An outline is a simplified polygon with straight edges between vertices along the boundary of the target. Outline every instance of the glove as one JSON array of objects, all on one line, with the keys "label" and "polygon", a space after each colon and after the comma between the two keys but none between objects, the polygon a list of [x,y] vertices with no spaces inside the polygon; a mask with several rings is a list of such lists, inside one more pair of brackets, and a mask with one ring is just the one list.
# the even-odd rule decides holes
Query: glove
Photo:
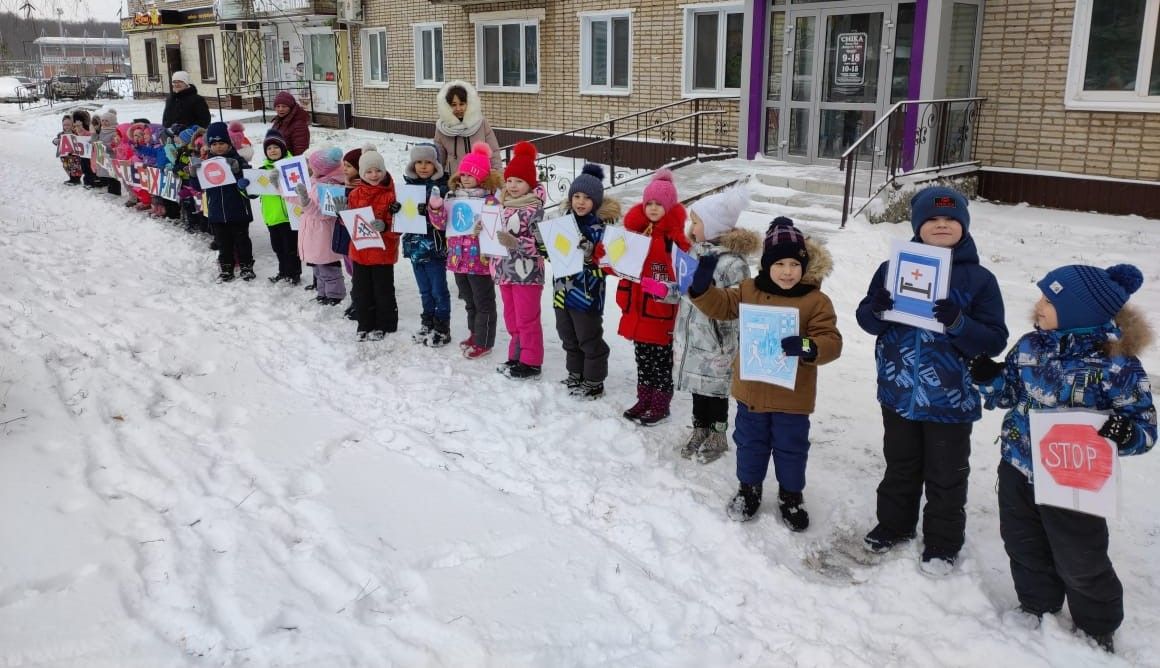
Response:
[{"label": "glove", "polygon": [[444,201],[442,197],[436,192],[432,192],[429,198],[427,205],[428,209],[438,209],[442,208]]},{"label": "glove", "polygon": [[376,218],[370,222],[371,225],[376,231],[381,232],[385,231],[387,226],[385,222],[381,220]]},{"label": "glove", "polygon": [[427,216],[427,205],[420,202],[417,206],[417,211],[418,215],[423,216]]},{"label": "glove", "polygon": [[1135,427],[1133,422],[1124,416],[1117,414],[1112,414],[1099,430],[1098,434],[1116,443],[1119,448],[1127,447],[1133,439],[1135,434]]},{"label": "glove", "polygon": [[879,287],[870,294],[870,304],[871,308],[874,313],[881,313],[885,311],[892,310],[894,306],[894,302],[890,291],[883,287]]},{"label": "glove", "polygon": [[401,209],[401,204],[396,201],[390,204],[388,208],[389,213],[394,214],[398,213]]},{"label": "glove", "polygon": [[718,260],[717,255],[710,253],[700,257],[698,265],[693,275],[688,291],[691,296],[696,297],[706,292],[713,282],[713,276]]},{"label": "glove", "polygon": [[309,195],[309,191],[304,184],[300,183],[295,186],[295,192],[299,198],[300,204],[304,207],[309,206],[311,200]]},{"label": "glove", "polygon": [[515,250],[518,246],[518,238],[504,230],[498,230],[496,236],[497,241],[506,248],[510,250]]},{"label": "glove", "polygon": [[237,178],[236,183],[237,187],[241,190],[246,190],[250,183],[248,179],[244,178]]},{"label": "glove", "polygon": [[1004,363],[995,361],[984,355],[979,355],[968,361],[968,370],[972,379],[977,383],[989,383],[1001,374],[1005,367]]},{"label": "glove", "polygon": [[933,314],[936,320],[942,324],[948,329],[952,328],[960,322],[962,315],[962,309],[950,300],[945,298],[935,301],[933,308]]},{"label": "glove", "polygon": [[644,277],[639,281],[644,292],[661,299],[667,297],[669,293],[669,287],[667,283],[650,278]]},{"label": "glove", "polygon": [[591,262],[594,252],[595,247],[593,243],[586,238],[582,238],[578,244],[583,253],[585,262]]},{"label": "glove", "polygon": [[350,209],[347,197],[343,196],[333,198],[334,206],[336,213]]},{"label": "glove", "polygon": [[236,174],[240,172],[240,165],[236,159],[227,157],[225,160],[232,172]]},{"label": "glove", "polygon": [[813,360],[818,356],[816,345],[810,337],[804,336],[790,336],[782,339],[781,344],[783,352],[788,356],[799,357],[805,360]]}]

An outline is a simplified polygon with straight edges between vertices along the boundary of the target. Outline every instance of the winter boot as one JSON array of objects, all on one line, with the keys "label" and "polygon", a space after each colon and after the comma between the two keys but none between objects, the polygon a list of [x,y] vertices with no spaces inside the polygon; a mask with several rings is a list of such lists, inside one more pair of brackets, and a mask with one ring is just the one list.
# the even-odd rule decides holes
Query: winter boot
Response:
[{"label": "winter boot", "polygon": [[434,318],[432,330],[426,341],[426,345],[437,348],[445,346],[451,341],[450,328],[450,321]]},{"label": "winter boot", "polygon": [[256,275],[253,269],[253,264],[243,264],[240,268],[240,276],[243,281],[251,281],[255,279]]},{"label": "winter boot", "polygon": [[923,573],[932,577],[944,577],[951,574],[958,557],[958,552],[935,546],[927,545],[924,549],[920,568]]},{"label": "winter boot", "polygon": [[646,409],[654,391],[651,387],[638,383],[637,388],[637,403],[625,411],[622,416],[627,419],[635,421]]},{"label": "winter boot", "polygon": [[723,422],[715,422],[708,430],[708,434],[701,444],[696,452],[696,461],[701,464],[707,464],[717,460],[728,450],[727,423]]},{"label": "winter boot", "polygon": [[472,331],[467,338],[458,343],[461,350],[466,351],[476,345],[474,338],[474,334]]},{"label": "winter boot", "polygon": [[654,389],[652,393],[652,399],[641,414],[636,421],[643,426],[653,426],[667,419],[670,415],[670,408],[672,393]]},{"label": "winter boot", "polygon": [[513,368],[520,363],[516,358],[507,360],[496,368],[497,372],[503,375],[509,375],[512,368]]},{"label": "winter boot", "polygon": [[738,491],[727,507],[727,516],[734,521],[748,521],[754,517],[760,506],[762,495],[762,484],[750,485],[741,482]]},{"label": "winter boot", "polygon": [[537,379],[541,374],[541,367],[527,364],[518,361],[514,366],[512,366],[506,374],[509,378],[520,380],[526,380]]},{"label": "winter boot", "polygon": [[582,381],[580,384],[570,389],[569,394],[574,397],[585,399],[595,399],[603,396],[604,390],[603,383],[598,381]]},{"label": "winter boot", "polygon": [[914,538],[916,534],[912,531],[904,534],[897,533],[879,524],[872,529],[864,538],[864,548],[871,553],[880,554],[887,552],[898,545]]},{"label": "winter boot", "polygon": [[427,314],[421,314],[421,328],[411,336],[414,343],[426,345],[433,331],[434,322],[433,317]]},{"label": "winter boot", "polygon": [[708,437],[710,432],[709,428],[700,423],[695,421],[692,433],[690,437],[681,448],[679,452],[682,458],[689,459],[698,451],[702,444]]},{"label": "winter boot", "polygon": [[576,389],[584,382],[583,375],[580,373],[569,372],[567,377],[560,382],[570,391]]},{"label": "winter boot", "polygon": [[779,509],[783,523],[792,531],[799,532],[806,530],[809,525],[809,516],[804,507],[804,500],[801,492],[789,492],[779,488],[778,501]]},{"label": "winter boot", "polygon": [[466,359],[478,359],[486,356],[491,353],[492,349],[473,344],[464,350],[463,354]]},{"label": "winter boot", "polygon": [[231,264],[223,264],[220,265],[220,270],[217,279],[217,283],[229,282],[234,280],[234,266]]},{"label": "winter boot", "polygon": [[1108,632],[1110,633],[1098,634],[1085,634],[1093,640],[1099,647],[1109,654],[1114,654],[1114,632]]}]

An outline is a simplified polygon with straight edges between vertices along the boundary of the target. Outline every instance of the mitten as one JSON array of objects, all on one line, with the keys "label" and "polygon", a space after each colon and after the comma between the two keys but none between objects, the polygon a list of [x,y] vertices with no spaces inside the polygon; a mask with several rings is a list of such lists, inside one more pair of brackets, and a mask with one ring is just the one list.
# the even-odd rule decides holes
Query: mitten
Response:
[{"label": "mitten", "polygon": [[244,178],[237,178],[236,183],[237,187],[241,190],[246,190],[250,183],[248,179]]},{"label": "mitten", "polygon": [[641,286],[643,291],[660,299],[667,297],[669,293],[669,287],[667,283],[647,277],[643,277],[640,281]]},{"label": "mitten", "polygon": [[334,206],[336,212],[339,212],[347,210],[350,208],[347,198],[343,196],[333,198]]},{"label": "mitten", "polygon": [[418,215],[423,216],[427,216],[427,205],[420,202],[417,206],[417,211]]},{"label": "mitten", "polygon": [[381,220],[376,218],[370,222],[371,226],[378,232],[382,232],[386,230],[386,223]]},{"label": "mitten", "polygon": [[705,293],[712,284],[713,280],[713,276],[718,260],[718,255],[710,253],[700,257],[698,264],[688,289],[690,296],[695,297]]},{"label": "mitten", "polygon": [[962,309],[949,299],[944,298],[936,301],[933,307],[933,314],[936,320],[942,324],[948,329],[952,328],[960,322],[962,315]]},{"label": "mitten", "polygon": [[783,352],[788,356],[799,357],[805,360],[813,360],[818,356],[816,345],[810,337],[804,336],[790,336],[782,339],[781,344]]},{"label": "mitten", "polygon": [[389,213],[394,214],[398,213],[402,209],[401,204],[397,201],[391,203],[388,207]]},{"label": "mitten", "polygon": [[994,361],[985,355],[979,355],[968,361],[968,370],[972,379],[977,383],[988,383],[996,378],[1003,372],[1005,366],[1003,362]]},{"label": "mitten", "polygon": [[429,209],[438,209],[442,208],[444,200],[437,192],[433,191],[429,197],[427,205]]},{"label": "mitten", "polygon": [[225,160],[227,164],[233,173],[237,174],[241,171],[240,166],[237,160],[231,157],[227,157]]},{"label": "mitten", "polygon": [[872,292],[870,296],[870,304],[871,308],[874,313],[881,313],[885,311],[892,310],[894,306],[894,301],[890,291],[883,287],[879,287]]},{"label": "mitten", "polygon": [[1135,427],[1133,422],[1128,418],[1118,414],[1112,414],[1105,422],[1098,432],[1099,435],[1108,439],[1116,443],[1119,448],[1127,447],[1133,439],[1135,434]]},{"label": "mitten", "polygon": [[304,207],[309,206],[310,202],[309,190],[306,188],[305,184],[300,183],[295,186],[295,192],[299,198],[300,204]]},{"label": "mitten", "polygon": [[518,238],[504,230],[498,230],[496,236],[497,241],[506,248],[510,250],[515,250],[518,246]]}]

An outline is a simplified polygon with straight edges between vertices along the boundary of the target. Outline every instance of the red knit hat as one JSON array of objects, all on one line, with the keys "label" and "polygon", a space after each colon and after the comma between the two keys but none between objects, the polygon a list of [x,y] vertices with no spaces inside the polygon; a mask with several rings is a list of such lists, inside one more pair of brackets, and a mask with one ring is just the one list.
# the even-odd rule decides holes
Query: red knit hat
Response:
[{"label": "red knit hat", "polygon": [[362,148],[354,148],[343,155],[342,161],[350,164],[357,169],[358,167],[362,152]]},{"label": "red knit hat", "polygon": [[651,201],[659,203],[666,212],[672,210],[678,203],[677,191],[672,179],[673,175],[669,169],[661,169],[656,172],[650,182],[645,188],[643,192],[642,202],[646,204]]},{"label": "red knit hat", "polygon": [[532,189],[538,185],[536,164],[535,163],[537,152],[534,145],[526,141],[516,143],[513,150],[514,154],[504,171],[504,178],[518,178],[526,182]]}]

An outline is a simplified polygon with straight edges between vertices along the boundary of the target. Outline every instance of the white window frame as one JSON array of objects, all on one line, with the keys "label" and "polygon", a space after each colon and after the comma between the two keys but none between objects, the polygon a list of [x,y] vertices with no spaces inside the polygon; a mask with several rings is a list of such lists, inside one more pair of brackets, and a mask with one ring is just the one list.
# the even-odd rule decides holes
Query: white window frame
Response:
[{"label": "white window frame", "polygon": [[[579,12],[581,21],[580,94],[619,96],[627,96],[632,94],[633,68],[633,10],[624,10],[589,12]],[[628,19],[628,63],[627,84],[622,87],[614,86],[612,82],[613,78],[614,44],[612,38],[612,19]],[[595,85],[591,84],[592,26],[594,21],[607,21],[609,26],[606,63],[607,71],[606,85]]]},{"label": "white window frame", "polygon": [[1160,19],[1160,0],[1149,0],[1146,6],[1144,23],[1141,27],[1143,34],[1136,78],[1137,86],[1136,91],[1085,91],[1083,87],[1087,60],[1093,0],[1078,0],[1075,11],[1064,104],[1066,109],[1101,111],[1128,111],[1160,113],[1160,95],[1148,95],[1154,49],[1160,48],[1156,41],[1157,23]]},{"label": "white window frame", "polygon": [[[198,55],[200,75],[200,79],[202,83],[217,83],[216,52],[216,41],[213,34],[198,34],[196,38],[198,49]],[[203,44],[208,41],[208,51],[203,49]]]},{"label": "white window frame", "polygon": [[[439,29],[443,38],[447,34],[443,23],[438,23],[421,23],[413,25],[414,56],[415,72],[415,88],[441,88],[446,79],[446,63],[445,59],[443,76],[428,80],[423,78],[423,59],[426,55],[423,48],[423,32],[432,31],[432,44],[434,49],[434,30]],[[435,71],[434,52],[432,52],[432,73],[438,75]],[[440,44],[440,50],[445,53],[441,37]]]},{"label": "white window frame", "polygon": [[[543,19],[543,9],[537,13],[527,14],[520,12],[496,12],[472,16],[471,20],[475,25],[476,88],[480,91],[526,93],[539,93],[544,72],[540,66],[542,52],[543,34],[541,23]],[[505,86],[501,84],[485,84],[485,59],[483,34],[486,27],[498,27],[502,38],[502,26],[514,24],[520,25],[520,58],[521,86]],[[535,84],[527,84],[526,79],[524,46],[525,42],[525,31],[528,26],[536,27],[536,60],[537,80]],[[500,72],[502,81],[502,62]]]},{"label": "white window frame", "polygon": [[[361,31],[360,42],[362,61],[363,88],[389,88],[390,79],[389,74],[389,41],[386,28],[369,28]],[[372,40],[376,40],[381,50],[382,69],[380,79],[372,79],[371,66],[371,46]]]},{"label": "white window frame", "polygon": [[[733,2],[721,3],[686,5],[682,6],[684,14],[683,21],[682,74],[682,95],[687,98],[704,97],[740,97],[741,88],[724,88],[727,23],[727,14],[739,13],[745,21],[745,5]],[[717,86],[713,89],[694,89],[693,81],[695,49],[692,40],[694,28],[694,19],[696,14],[718,12],[718,59]],[[743,58],[745,46],[743,42],[742,51]]]}]

